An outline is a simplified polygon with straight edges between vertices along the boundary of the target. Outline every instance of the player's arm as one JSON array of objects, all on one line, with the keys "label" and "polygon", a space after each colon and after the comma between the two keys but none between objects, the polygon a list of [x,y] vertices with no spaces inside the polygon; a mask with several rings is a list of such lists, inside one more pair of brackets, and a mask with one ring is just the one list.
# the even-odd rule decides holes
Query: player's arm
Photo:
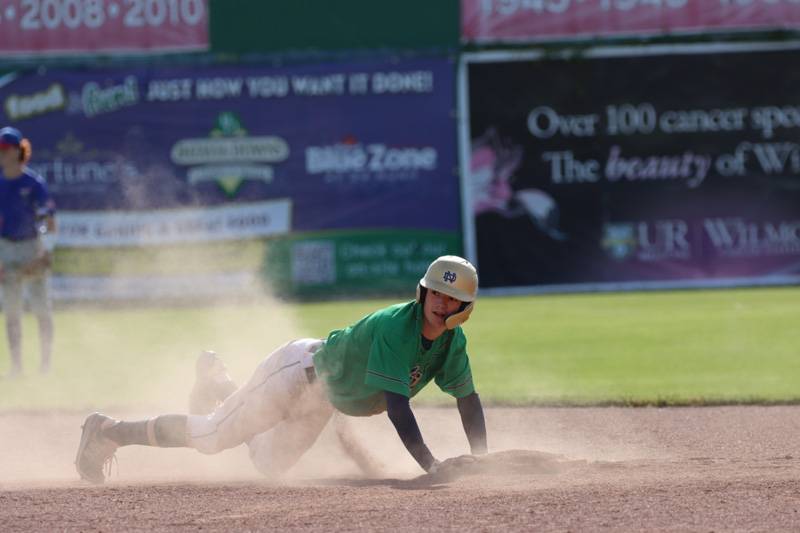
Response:
[{"label": "player's arm", "polygon": [[43,217],[43,221],[45,225],[48,234],[55,234],[57,230],[56,220],[53,214],[45,214]]},{"label": "player's arm", "polygon": [[39,211],[39,227],[44,226],[44,232],[40,234],[42,249],[38,258],[34,262],[32,268],[35,270],[39,268],[49,268],[52,263],[53,255],[56,243],[56,231],[57,229],[54,214],[52,208],[44,208]]},{"label": "player's arm", "polygon": [[406,359],[398,354],[395,346],[398,341],[389,339],[383,331],[379,331],[374,337],[372,343],[366,371],[365,384],[383,391],[388,416],[395,428],[401,440],[411,455],[427,473],[436,462],[423,440],[416,420],[411,410],[409,401],[410,391],[409,365]]},{"label": "player's arm", "polygon": [[487,453],[486,427],[483,409],[472,379],[472,374],[466,350],[466,339],[459,327],[455,333],[451,343],[449,352],[442,367],[435,377],[435,382],[442,391],[456,398],[458,408],[462,422],[473,456]]},{"label": "player's arm", "polygon": [[488,453],[487,442],[487,437],[484,413],[480,399],[476,392],[472,392],[471,394],[457,399],[457,404],[463,427],[470,445],[472,455],[482,455]]},{"label": "player's arm", "polygon": [[384,391],[387,407],[387,413],[405,447],[421,467],[428,473],[437,462],[424,442],[415,417],[410,407],[410,402],[408,397],[394,392]]},{"label": "player's arm", "polygon": [[50,196],[44,183],[37,180],[34,189],[34,196],[37,208],[36,213],[39,225],[45,228],[44,240],[45,248],[45,253],[49,254],[52,253],[55,243],[55,234],[57,230],[55,215],[55,204]]}]

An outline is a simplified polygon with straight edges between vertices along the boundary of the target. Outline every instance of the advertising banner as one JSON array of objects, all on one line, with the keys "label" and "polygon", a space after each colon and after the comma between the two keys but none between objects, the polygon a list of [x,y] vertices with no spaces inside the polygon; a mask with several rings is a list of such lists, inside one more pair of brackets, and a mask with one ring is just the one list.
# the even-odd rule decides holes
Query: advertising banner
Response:
[{"label": "advertising banner", "polygon": [[208,0],[5,0],[0,6],[0,51],[4,55],[51,55],[100,53],[156,53],[201,50],[206,50],[209,45]]},{"label": "advertising banner", "polygon": [[459,241],[460,212],[456,154],[454,65],[446,58],[393,62],[371,61],[347,64],[310,65],[276,68],[259,66],[69,71],[48,71],[10,76],[0,91],[3,123],[16,126],[33,141],[34,155],[31,166],[46,179],[63,218],[59,241],[60,248],[168,246],[204,242],[285,236],[299,242],[306,233],[328,232],[420,231],[416,252]]},{"label": "advertising banner", "polygon": [[463,73],[469,120],[462,131],[467,249],[478,264],[483,287],[631,287],[800,282],[800,77],[794,73],[800,49],[699,53],[703,48],[688,47],[674,50],[635,48],[611,57],[591,52],[581,59],[558,59],[530,56],[477,55],[465,57]]},{"label": "advertising banner", "polygon": [[68,211],[60,214],[58,219],[59,245],[66,247],[87,247],[146,246],[183,243],[206,242],[262,237],[288,233],[290,223],[290,202],[286,200],[272,201],[207,208],[168,209],[151,211],[102,211],[98,212]]},{"label": "advertising banner", "polygon": [[462,40],[475,43],[538,41],[557,38],[591,38],[603,36],[659,34],[718,31],[800,28],[800,3],[793,0],[462,0]]},{"label": "advertising banner", "polygon": [[329,232],[282,238],[272,242],[269,248],[266,267],[283,292],[288,287],[295,296],[308,297],[342,294],[377,294],[396,293],[412,299],[416,285],[432,260],[442,255],[462,253],[460,234],[455,232],[408,230],[382,230],[358,232]]}]

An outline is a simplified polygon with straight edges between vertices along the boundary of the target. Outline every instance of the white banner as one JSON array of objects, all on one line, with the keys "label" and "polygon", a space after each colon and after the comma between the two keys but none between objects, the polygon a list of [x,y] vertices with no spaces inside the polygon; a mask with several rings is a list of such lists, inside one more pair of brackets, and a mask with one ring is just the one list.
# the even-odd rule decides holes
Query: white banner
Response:
[{"label": "white banner", "polygon": [[56,275],[51,279],[50,292],[53,299],[57,301],[141,301],[171,299],[178,300],[212,298],[226,298],[249,297],[263,292],[262,280],[256,273],[248,272],[234,272],[164,276],[122,276],[118,277],[102,276],[78,276]]},{"label": "white banner", "polygon": [[58,247],[74,248],[159,245],[234,240],[264,237],[288,233],[291,225],[291,199],[282,199],[257,203],[226,205],[221,207],[125,212],[114,211],[60,212],[57,216],[58,227],[57,242]]}]

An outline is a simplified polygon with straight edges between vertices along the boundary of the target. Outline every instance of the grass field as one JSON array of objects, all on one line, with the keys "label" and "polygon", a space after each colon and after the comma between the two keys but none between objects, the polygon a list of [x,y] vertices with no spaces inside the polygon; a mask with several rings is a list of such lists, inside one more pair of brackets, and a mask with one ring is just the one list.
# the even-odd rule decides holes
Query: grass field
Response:
[{"label": "grass field", "polygon": [[[593,403],[672,404],[735,402],[800,402],[800,335],[798,331],[800,288],[483,298],[465,327],[475,381],[485,402],[520,404],[540,403],[589,404]],[[25,318],[25,358],[27,377],[18,381],[0,381],[0,409],[7,409],[182,408],[191,383],[194,357],[200,349],[213,347],[224,356],[235,379],[242,381],[263,356],[285,341],[298,336],[325,336],[330,329],[349,323],[390,301],[368,301],[289,304],[272,303],[191,307],[111,309],[72,307],[56,311],[57,334],[54,373],[44,377],[37,375],[35,320]],[[425,402],[449,401],[431,386],[420,397]],[[5,372],[9,363],[4,334],[0,346],[0,372]]]}]

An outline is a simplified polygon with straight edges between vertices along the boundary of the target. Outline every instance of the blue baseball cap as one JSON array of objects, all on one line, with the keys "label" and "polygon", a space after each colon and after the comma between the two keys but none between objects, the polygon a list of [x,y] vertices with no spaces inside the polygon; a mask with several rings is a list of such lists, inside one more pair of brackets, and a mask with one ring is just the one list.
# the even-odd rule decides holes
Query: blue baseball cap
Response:
[{"label": "blue baseball cap", "polygon": [[21,132],[15,128],[11,127],[5,127],[0,130],[0,148],[19,147],[21,143],[23,138]]}]

